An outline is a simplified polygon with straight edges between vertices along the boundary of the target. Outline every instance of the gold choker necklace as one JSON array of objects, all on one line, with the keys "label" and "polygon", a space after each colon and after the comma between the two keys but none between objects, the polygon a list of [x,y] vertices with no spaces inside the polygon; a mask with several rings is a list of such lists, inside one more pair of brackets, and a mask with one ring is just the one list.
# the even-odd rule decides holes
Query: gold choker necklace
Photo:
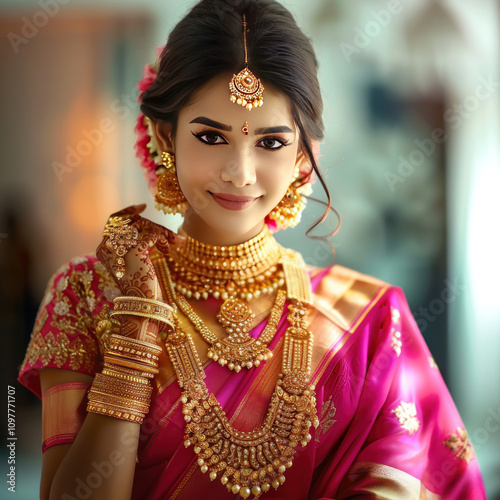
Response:
[{"label": "gold choker necklace", "polygon": [[263,294],[272,293],[285,284],[284,273],[279,264],[283,249],[276,241],[265,224],[263,230],[255,237],[242,244],[229,246],[215,246],[202,243],[188,236],[183,245],[171,249],[168,259],[170,271],[176,290],[187,298],[202,299],[207,299],[211,296],[217,299],[225,300],[231,297],[236,297],[248,301]]}]

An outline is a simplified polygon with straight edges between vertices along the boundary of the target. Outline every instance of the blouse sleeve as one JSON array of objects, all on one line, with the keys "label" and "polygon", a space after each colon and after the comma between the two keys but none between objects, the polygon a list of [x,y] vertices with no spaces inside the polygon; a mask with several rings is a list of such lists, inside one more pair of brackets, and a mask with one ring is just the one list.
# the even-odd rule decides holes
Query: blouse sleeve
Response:
[{"label": "blouse sleeve", "polygon": [[310,498],[333,498],[340,500],[355,498],[376,498],[385,499],[408,498],[483,500],[486,496],[476,456],[463,424],[439,371],[412,316],[403,293],[398,288],[390,288],[353,336],[353,340],[348,349],[348,360],[341,363],[343,390],[332,389],[338,410],[335,416],[336,425],[348,420],[339,442],[327,452],[317,471],[317,495]]},{"label": "blouse sleeve", "polygon": [[101,368],[103,348],[108,332],[117,327],[116,321],[110,319],[109,314],[112,301],[120,292],[113,279],[95,256],[77,257],[58,270],[50,279],[39,309],[29,345],[19,375],[19,381],[41,398],[39,369],[49,367],[70,370],[93,376]]}]

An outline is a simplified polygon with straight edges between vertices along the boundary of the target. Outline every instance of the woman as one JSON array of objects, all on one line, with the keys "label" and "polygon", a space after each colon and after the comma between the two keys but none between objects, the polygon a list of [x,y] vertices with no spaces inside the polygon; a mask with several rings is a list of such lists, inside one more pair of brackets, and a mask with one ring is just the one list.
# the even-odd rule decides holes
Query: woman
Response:
[{"label": "woman", "polygon": [[75,498],[154,499],[285,498],[289,499],[398,498],[480,499],[485,497],[476,458],[455,407],[409,311],[401,290],[336,265],[327,269],[306,268],[300,255],[277,244],[270,231],[297,224],[304,203],[302,196],[315,172],[322,183],[314,152],[323,135],[322,108],[314,50],[287,10],[272,0],[201,2],[174,28],[155,68],[149,68],[142,84],[138,150],[159,209],[185,215],[178,235],[139,216],[144,206],[129,207],[109,218],[97,255],[74,259],[53,276],[42,304],[19,380],[43,398],[43,461],[41,497],[45,499]]}]

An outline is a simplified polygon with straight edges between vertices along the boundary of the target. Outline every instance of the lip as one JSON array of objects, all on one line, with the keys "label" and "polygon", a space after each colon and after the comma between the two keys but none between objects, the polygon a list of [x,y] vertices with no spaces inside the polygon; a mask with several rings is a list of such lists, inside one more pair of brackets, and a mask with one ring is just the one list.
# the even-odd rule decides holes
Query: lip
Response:
[{"label": "lip", "polygon": [[231,210],[243,210],[247,208],[260,198],[234,195],[230,194],[220,193],[215,193],[209,192],[210,194],[217,203],[224,208]]}]

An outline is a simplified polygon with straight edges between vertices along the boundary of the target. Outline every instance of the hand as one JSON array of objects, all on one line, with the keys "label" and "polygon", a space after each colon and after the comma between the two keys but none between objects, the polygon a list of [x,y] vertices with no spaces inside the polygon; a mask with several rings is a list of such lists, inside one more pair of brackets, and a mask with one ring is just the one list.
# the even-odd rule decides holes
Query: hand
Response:
[{"label": "hand", "polygon": [[[152,263],[149,257],[149,251],[155,244],[162,253],[168,253],[168,240],[170,233],[167,229],[144,218],[139,215],[145,208],[146,204],[128,207],[111,215],[108,220],[103,235],[103,239],[96,252],[98,258],[114,278],[124,295],[142,297],[162,301],[164,300],[159,281]],[[141,318],[126,315],[127,320],[122,322],[122,334],[149,341],[156,341],[153,325],[148,326]]]},{"label": "hand", "polygon": [[145,209],[146,205],[142,204],[128,207],[111,215],[106,226],[103,239],[96,252],[99,259],[114,278],[124,295],[143,297],[158,300],[164,300],[154,267],[149,257],[149,250],[156,244],[163,253],[168,253],[168,242],[169,230],[138,215]]}]

